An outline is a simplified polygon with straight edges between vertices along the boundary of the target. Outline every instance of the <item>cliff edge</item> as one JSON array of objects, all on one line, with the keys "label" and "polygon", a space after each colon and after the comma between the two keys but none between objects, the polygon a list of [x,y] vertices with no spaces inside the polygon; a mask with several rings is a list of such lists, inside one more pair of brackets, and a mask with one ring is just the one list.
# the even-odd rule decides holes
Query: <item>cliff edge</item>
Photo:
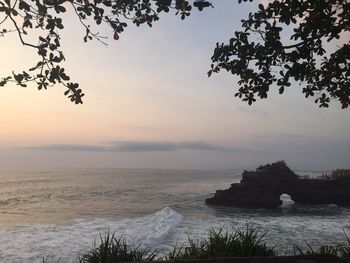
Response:
[{"label": "cliff edge", "polygon": [[283,204],[279,197],[283,194],[288,194],[294,202],[302,204],[334,204],[340,206],[350,206],[350,170],[336,170],[331,175],[320,178],[309,179],[300,177],[289,168],[283,160],[278,162],[258,167],[255,171],[243,171],[241,183],[233,183],[229,189],[216,191],[214,197],[206,199],[206,203],[211,205],[229,206],[247,208],[275,208]]}]

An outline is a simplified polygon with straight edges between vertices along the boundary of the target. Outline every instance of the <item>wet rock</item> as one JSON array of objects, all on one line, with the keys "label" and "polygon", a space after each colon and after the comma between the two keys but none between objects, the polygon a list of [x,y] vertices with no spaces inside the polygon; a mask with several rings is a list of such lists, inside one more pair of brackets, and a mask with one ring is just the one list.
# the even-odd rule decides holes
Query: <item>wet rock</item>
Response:
[{"label": "wet rock", "polygon": [[255,171],[244,171],[242,175],[242,179],[240,183],[233,183],[229,189],[216,191],[214,197],[207,199],[206,203],[212,205],[230,206],[248,208],[275,208],[283,204],[279,197],[285,193],[289,195],[294,202],[302,204],[335,204],[339,206],[350,206],[350,174],[349,170],[336,170],[332,175],[317,179],[304,179],[297,175],[288,167],[284,161],[277,162],[258,167]]}]

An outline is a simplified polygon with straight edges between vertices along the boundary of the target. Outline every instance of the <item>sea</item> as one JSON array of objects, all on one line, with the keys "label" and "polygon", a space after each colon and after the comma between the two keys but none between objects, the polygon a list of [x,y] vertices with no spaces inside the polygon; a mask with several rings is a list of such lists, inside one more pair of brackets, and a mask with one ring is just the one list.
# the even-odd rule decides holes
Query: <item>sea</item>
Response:
[{"label": "sea", "polygon": [[[317,247],[328,244],[341,244],[346,242],[346,232],[350,237],[350,209],[334,205],[312,206],[294,204],[287,195],[282,195],[283,205],[276,210],[231,208],[205,205],[205,199],[212,196],[217,189],[226,189],[234,182],[240,182],[242,170],[171,170],[149,169],[73,169],[59,169],[61,170],[0,169],[0,262],[15,263],[25,263],[42,262],[44,257],[48,262],[76,263],[80,255],[99,244],[100,238],[109,233],[114,233],[116,237],[125,238],[130,245],[159,251],[160,255],[164,255],[175,247],[186,244],[188,237],[198,242],[207,237],[210,230],[214,228],[223,228],[230,231],[252,225],[258,228],[264,236],[264,242],[273,247],[282,255],[293,253],[293,245]],[[309,171],[301,173],[312,177],[317,176],[322,172]]]}]

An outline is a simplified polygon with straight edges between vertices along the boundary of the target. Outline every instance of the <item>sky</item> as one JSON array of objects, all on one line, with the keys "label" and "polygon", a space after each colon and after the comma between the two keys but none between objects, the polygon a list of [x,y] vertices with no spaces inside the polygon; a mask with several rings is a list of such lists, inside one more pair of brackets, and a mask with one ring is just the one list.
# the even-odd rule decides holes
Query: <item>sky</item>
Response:
[{"label": "sky", "polygon": [[[118,41],[107,40],[107,47],[96,41],[83,43],[84,30],[73,15],[67,18],[62,36],[62,45],[66,58],[65,67],[75,82],[79,82],[86,95],[83,105],[74,105],[62,93],[66,90],[58,85],[45,91],[39,91],[34,87],[21,88],[17,86],[0,87],[0,167],[30,168],[37,167],[105,167],[211,169],[254,168],[258,165],[284,159],[293,169],[328,170],[339,168],[350,168],[350,110],[344,110],[336,103],[327,109],[319,109],[312,99],[304,99],[300,86],[295,85],[280,96],[272,89],[268,100],[260,100],[250,106],[233,96],[238,87],[237,78],[225,72],[215,74],[209,79],[206,74],[210,67],[210,59],[216,42],[227,42],[240,27],[240,20],[257,8],[257,2],[240,4],[235,1],[214,1],[215,7],[194,13],[184,21],[173,15],[163,16],[152,28],[129,25]],[[0,51],[0,75],[5,76],[15,70],[24,70],[32,66],[36,60],[35,51],[20,44],[15,34],[0,39],[2,47]],[[100,33],[112,38],[112,32],[101,26]],[[342,41],[350,41],[348,34]]]}]

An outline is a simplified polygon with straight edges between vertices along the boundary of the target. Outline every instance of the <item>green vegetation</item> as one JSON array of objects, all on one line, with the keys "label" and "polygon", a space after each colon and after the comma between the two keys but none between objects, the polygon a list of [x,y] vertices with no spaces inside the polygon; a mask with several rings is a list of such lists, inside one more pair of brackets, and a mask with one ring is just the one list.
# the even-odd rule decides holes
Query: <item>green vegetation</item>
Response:
[{"label": "green vegetation", "polygon": [[146,249],[142,249],[139,245],[133,248],[127,244],[125,238],[116,238],[114,234],[108,233],[104,238],[100,237],[101,244],[97,247],[92,249],[86,253],[79,257],[79,263],[103,263],[126,262],[145,262],[154,261],[157,255],[157,251],[150,251]]},{"label": "green vegetation", "polygon": [[350,258],[350,239],[344,230],[344,234],[346,238],[347,242],[347,244],[343,245],[334,245],[336,246],[329,245],[321,246],[319,249],[315,250],[307,243],[306,242],[307,247],[307,248],[308,249],[304,250],[298,246],[294,245],[294,254],[297,255],[331,255],[342,258]]},{"label": "green vegetation", "polygon": [[201,241],[196,242],[189,237],[187,246],[183,245],[176,247],[163,258],[155,251],[151,251],[144,249],[139,245],[134,248],[128,246],[124,238],[116,238],[114,234],[108,233],[105,237],[101,238],[101,244],[79,257],[79,263],[104,263],[125,262],[158,261],[156,260],[175,261],[213,258],[255,256],[272,256],[276,255],[273,249],[268,247],[262,240],[266,233],[261,233],[259,229],[253,226],[248,225],[243,229],[237,229],[233,232],[226,231],[222,228],[216,230],[214,229],[210,230],[208,238]]},{"label": "green vegetation", "polygon": [[189,237],[189,246],[185,247],[175,248],[170,252],[166,258],[167,260],[172,261],[213,258],[228,257],[238,257],[261,256],[274,256],[275,252],[272,248],[268,248],[265,243],[262,242],[265,233],[260,233],[259,229],[253,226],[248,225],[243,229],[238,229],[231,233],[222,229],[216,230],[214,229],[210,230],[208,238],[200,242],[195,242]]},{"label": "green vegetation", "polygon": [[[239,88],[235,95],[250,104],[254,103],[258,98],[263,99],[267,98],[269,92],[273,89],[278,89],[280,95],[289,88],[301,86],[301,92],[307,97],[314,97],[314,101],[321,107],[328,107],[332,101],[338,101],[342,108],[348,108],[350,104],[349,82],[350,68],[349,64],[350,56],[350,44],[349,39],[345,37],[344,33],[350,30],[350,2],[345,0],[304,1],[296,0],[274,0],[265,5],[261,4],[258,5],[259,10],[249,14],[247,18],[242,20],[241,30],[235,32],[233,37],[226,43],[217,44],[212,59],[212,68],[208,73],[209,75],[224,70],[239,77]],[[326,43],[333,43],[337,48],[328,48]],[[346,40],[341,45],[339,39]],[[238,0],[245,2],[249,0]]]},{"label": "green vegetation", "polygon": [[[107,233],[106,236],[100,236],[100,244],[79,256],[78,263],[106,263],[129,262],[174,262],[190,260],[225,258],[232,257],[277,256],[277,251],[272,247],[268,247],[264,242],[264,238],[267,232],[263,232],[256,226],[247,224],[245,228],[235,229],[231,233],[223,228],[210,230],[207,238],[201,241],[195,241],[189,237],[188,244],[175,247],[168,254],[162,255],[155,250],[149,250],[141,247],[141,244],[134,246],[128,245],[124,237],[115,238],[115,234]],[[293,255],[331,255],[340,258],[350,259],[350,239],[344,231],[346,239],[346,244],[330,246],[322,246],[317,249],[313,248],[306,242],[307,248],[302,248],[294,244],[293,251]],[[43,259],[42,263],[51,263]],[[54,263],[64,263],[59,261]]]},{"label": "green vegetation", "polygon": [[[292,86],[302,86],[301,92],[307,97],[315,97],[315,102],[321,107],[328,107],[331,101],[337,100],[344,109],[350,107],[350,94],[349,90],[350,78],[350,44],[346,36],[350,28],[350,2],[345,0],[302,1],[297,0],[275,0],[265,4],[256,4],[257,10],[241,21],[241,27],[226,44],[218,42],[213,55],[211,68],[208,75],[224,70],[239,77],[239,88],[235,95],[251,105],[258,98],[265,99],[272,88],[277,88],[280,94]],[[22,87],[32,83],[40,90],[45,89],[59,83],[66,87],[64,94],[77,104],[81,103],[84,95],[78,83],[72,82],[70,77],[63,67],[65,57],[61,46],[62,30],[68,23],[66,13],[73,14],[82,26],[84,43],[93,39],[105,44],[105,37],[98,33],[98,26],[110,27],[111,35],[117,42],[129,23],[151,26],[160,19],[162,14],[173,13],[184,19],[196,10],[201,11],[213,5],[210,0],[97,0],[93,1],[73,0],[48,0],[38,1],[22,0],[16,1],[0,0],[0,37],[4,37],[13,32],[17,33],[19,41],[25,46],[33,48],[38,53],[38,61],[28,70],[12,74],[0,79],[0,87],[12,82]],[[240,3],[254,0],[239,0]]]}]

